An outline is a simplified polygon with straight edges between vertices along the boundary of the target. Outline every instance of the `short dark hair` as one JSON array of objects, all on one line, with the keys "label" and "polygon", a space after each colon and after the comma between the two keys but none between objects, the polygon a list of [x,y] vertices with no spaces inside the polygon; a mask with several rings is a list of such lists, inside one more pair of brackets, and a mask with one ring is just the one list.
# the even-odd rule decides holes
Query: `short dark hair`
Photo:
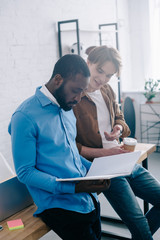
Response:
[{"label": "short dark hair", "polygon": [[54,67],[53,73],[51,77],[51,80],[55,75],[59,74],[63,77],[61,78],[67,78],[71,76],[74,76],[79,73],[83,74],[84,77],[88,77],[90,76],[90,72],[88,68],[87,64],[84,60],[83,58],[78,55],[74,54],[66,54],[57,61]]}]

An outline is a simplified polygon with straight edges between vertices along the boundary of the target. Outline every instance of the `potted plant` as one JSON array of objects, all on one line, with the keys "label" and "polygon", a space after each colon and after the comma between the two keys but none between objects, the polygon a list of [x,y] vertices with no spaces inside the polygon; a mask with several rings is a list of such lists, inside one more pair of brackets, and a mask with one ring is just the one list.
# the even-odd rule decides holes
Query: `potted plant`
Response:
[{"label": "potted plant", "polygon": [[145,82],[144,90],[145,88],[144,96],[145,96],[147,100],[146,103],[151,103],[153,102],[152,99],[153,98],[156,96],[157,92],[157,90],[160,90],[160,88],[158,88],[160,83],[160,80],[154,80],[149,78],[149,80]]}]

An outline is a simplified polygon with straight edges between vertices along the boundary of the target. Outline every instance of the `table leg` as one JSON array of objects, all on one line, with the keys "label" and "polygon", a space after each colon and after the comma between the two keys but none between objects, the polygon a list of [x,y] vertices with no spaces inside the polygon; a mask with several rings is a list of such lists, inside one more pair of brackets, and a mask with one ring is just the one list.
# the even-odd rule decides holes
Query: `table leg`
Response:
[{"label": "table leg", "polygon": [[[148,158],[147,158],[142,162],[142,166],[146,169],[148,170]],[[149,210],[149,206],[148,202],[144,201],[144,214],[147,214],[145,213]]]},{"label": "table leg", "polygon": [[142,162],[142,166],[146,169],[148,170],[148,158],[147,158],[143,161]]}]

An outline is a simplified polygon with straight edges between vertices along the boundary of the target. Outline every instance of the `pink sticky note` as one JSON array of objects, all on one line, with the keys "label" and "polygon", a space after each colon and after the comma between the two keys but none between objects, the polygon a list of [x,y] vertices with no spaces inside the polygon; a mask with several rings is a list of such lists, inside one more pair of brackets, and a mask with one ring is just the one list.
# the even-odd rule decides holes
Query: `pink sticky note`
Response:
[{"label": "pink sticky note", "polygon": [[15,220],[7,221],[7,223],[9,230],[19,229],[24,227],[24,225],[21,219],[17,219]]}]

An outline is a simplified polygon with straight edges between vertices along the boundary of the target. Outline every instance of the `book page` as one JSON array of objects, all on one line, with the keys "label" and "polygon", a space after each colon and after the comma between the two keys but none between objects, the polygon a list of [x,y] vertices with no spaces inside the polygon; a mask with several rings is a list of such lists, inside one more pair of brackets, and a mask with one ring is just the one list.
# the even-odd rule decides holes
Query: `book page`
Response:
[{"label": "book page", "polygon": [[134,152],[127,153],[115,155],[102,157],[98,158],[95,158],[86,176],[85,177],[71,178],[60,179],[56,179],[56,181],[73,181],[88,180],[105,179],[109,179],[114,177],[130,175],[135,165],[139,159],[141,154],[141,151],[136,151]]}]

